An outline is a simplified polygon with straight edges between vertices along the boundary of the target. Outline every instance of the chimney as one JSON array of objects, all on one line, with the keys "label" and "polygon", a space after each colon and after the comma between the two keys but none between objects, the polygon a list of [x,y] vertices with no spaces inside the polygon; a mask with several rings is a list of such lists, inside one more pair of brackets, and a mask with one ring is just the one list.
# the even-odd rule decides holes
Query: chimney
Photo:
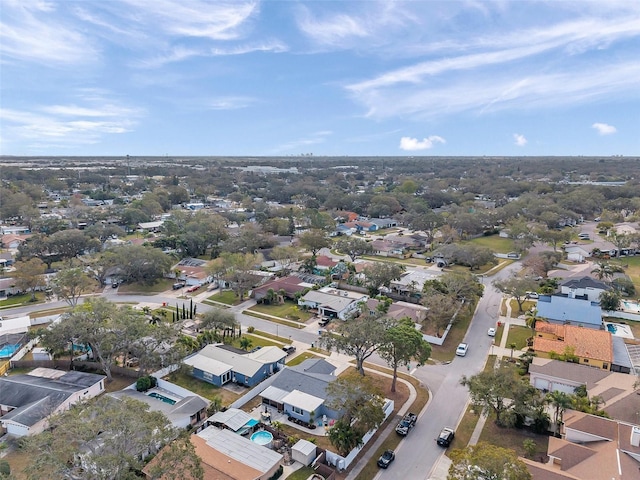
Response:
[{"label": "chimney", "polygon": [[632,446],[636,447],[640,447],[640,427],[636,426],[633,426],[631,432],[630,442]]}]

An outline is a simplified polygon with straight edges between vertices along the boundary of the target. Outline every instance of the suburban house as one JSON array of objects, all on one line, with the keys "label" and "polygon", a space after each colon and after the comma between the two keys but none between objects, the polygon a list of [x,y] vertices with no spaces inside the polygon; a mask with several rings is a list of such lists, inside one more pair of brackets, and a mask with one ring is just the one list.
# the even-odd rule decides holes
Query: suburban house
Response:
[{"label": "suburban house", "polygon": [[351,314],[355,312],[358,308],[359,303],[364,302],[369,298],[366,294],[350,291],[342,290],[338,290],[334,288],[326,287],[319,290],[312,290],[308,292],[298,300],[298,305],[307,308],[318,311],[318,315],[325,318],[337,318],[343,320],[347,320]]},{"label": "suburban house", "polygon": [[2,248],[12,250],[16,250],[31,236],[29,235],[6,234],[1,236]]},{"label": "suburban house", "polygon": [[575,298],[556,295],[540,295],[538,299],[537,306],[538,316],[547,320],[548,322],[558,324],[565,324],[596,329],[602,329],[602,314],[599,302],[586,299]]},{"label": "suburban house", "polygon": [[573,245],[566,245],[562,247],[567,255],[567,260],[581,263],[582,262],[591,255],[591,249],[584,245],[578,244]]},{"label": "suburban house", "polygon": [[260,286],[253,289],[253,297],[257,302],[261,302],[268,294],[269,290],[273,290],[277,295],[281,295],[286,298],[294,299],[297,293],[302,292],[315,286],[315,283],[308,283],[302,278],[295,275],[289,275],[291,276],[282,277],[271,280]]},{"label": "suburban house", "polygon": [[[399,301],[392,303],[384,315],[387,318],[398,320],[405,318],[410,318],[415,323],[421,323],[424,319],[428,310],[426,307],[420,305]],[[366,304],[370,314],[372,315],[377,312],[378,305],[383,303],[376,299],[368,299]]]},{"label": "suburban house", "polygon": [[281,372],[265,390],[261,392],[262,404],[274,408],[279,412],[283,412],[294,418],[310,423],[322,419],[326,414],[327,418],[336,419],[340,416],[339,412],[330,409],[324,404],[327,397],[326,389],[329,384],[335,380],[335,367],[324,359],[306,359],[301,364],[287,368]]},{"label": "suburban house", "polygon": [[206,272],[205,267],[207,263],[205,260],[190,258],[185,258],[173,267],[173,271],[176,275],[178,279],[183,280],[187,286],[200,286],[213,282],[213,277]]},{"label": "suburban house", "polygon": [[390,281],[390,287],[391,291],[400,295],[404,295],[408,296],[414,294],[422,292],[424,285],[426,282],[437,278],[437,276],[429,272],[422,270],[412,270],[404,272],[398,279]]},{"label": "suburban house", "polygon": [[391,218],[371,218],[368,222],[375,224],[378,228],[379,229],[384,229],[396,227],[398,226],[398,224],[396,220]]},{"label": "suburban house", "polygon": [[335,267],[339,263],[329,257],[324,255],[320,255],[316,257],[316,270],[324,272],[328,271]]},{"label": "suburban house", "polygon": [[175,428],[185,428],[196,427],[207,418],[207,408],[210,403],[198,396],[194,395],[183,397],[179,399],[172,399],[165,396],[165,400],[151,396],[146,392],[139,392],[132,388],[121,390],[107,394],[111,397],[119,399],[126,397],[138,400],[150,406],[149,411],[155,411],[163,413]]},{"label": "suburban house", "polygon": [[6,225],[2,225],[0,228],[0,235],[26,235],[31,234],[30,227],[26,226]]},{"label": "suburban house", "polygon": [[571,410],[567,410],[564,415],[562,438],[550,436],[547,453],[550,460],[546,463],[541,463],[522,458],[534,480],[628,480],[637,479],[640,468],[640,427],[635,425]]},{"label": "suburban house", "polygon": [[605,283],[588,276],[585,276],[579,279],[571,279],[561,284],[561,294],[565,295],[569,298],[574,298],[585,299],[594,302],[600,302],[600,296],[603,292],[611,290],[611,287]]},{"label": "suburban house", "polygon": [[67,410],[76,402],[89,399],[101,394],[104,390],[105,376],[96,374],[73,371],[68,372],[46,368],[37,368],[26,374],[14,375],[0,378],[0,423],[7,433],[16,436],[23,436],[40,433],[47,428],[47,419],[50,415]]},{"label": "suburban house", "polygon": [[535,335],[533,343],[533,348],[537,356],[550,359],[553,354],[561,355],[571,348],[580,364],[609,371],[613,360],[613,345],[611,332],[579,327],[571,325],[561,325],[544,322],[537,322]]},{"label": "suburban house", "polygon": [[248,434],[250,430],[258,424],[259,422],[246,412],[236,408],[229,408],[224,411],[219,411],[207,419],[207,426],[213,425],[219,428],[226,428],[237,434],[244,435]]},{"label": "suburban house", "polygon": [[371,247],[372,245],[374,255],[386,257],[405,258],[407,250],[405,245],[390,241],[385,239],[377,239],[371,242]]},{"label": "suburban house", "polygon": [[612,418],[633,423],[638,421],[638,397],[635,385],[637,378],[633,375],[602,370],[563,361],[534,357],[529,369],[530,377],[530,384],[536,388],[547,392],[560,391],[569,394],[573,394],[576,388],[585,385],[589,397],[600,396],[605,403],[604,409]]},{"label": "suburban house", "polygon": [[[211,426],[189,437],[197,455],[201,460],[203,472],[203,480],[267,480],[273,478],[283,459],[282,455],[231,431]],[[147,478],[153,478],[150,473],[157,462],[162,462],[164,455],[169,447],[165,447],[143,470]],[[172,480],[176,477],[170,473],[159,478],[163,480]]]},{"label": "suburban house", "polygon": [[184,363],[193,367],[193,376],[209,383],[219,386],[232,382],[249,387],[253,387],[283,368],[287,354],[280,348],[273,346],[267,346],[250,353],[220,344],[206,346],[198,352],[184,359]]}]

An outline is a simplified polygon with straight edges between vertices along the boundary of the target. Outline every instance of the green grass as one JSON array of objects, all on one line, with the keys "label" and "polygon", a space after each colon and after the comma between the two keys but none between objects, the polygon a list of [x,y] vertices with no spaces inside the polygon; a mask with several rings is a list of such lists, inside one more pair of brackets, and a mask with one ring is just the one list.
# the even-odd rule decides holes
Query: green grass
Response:
[{"label": "green grass", "polygon": [[210,400],[212,400],[216,397],[221,397],[223,406],[228,406],[240,396],[235,393],[200,380],[180,370],[176,370],[164,378],[165,380],[178,385],[192,392]]},{"label": "green grass", "polygon": [[504,448],[515,450],[519,456],[525,456],[526,452],[523,446],[524,439],[531,439],[536,443],[537,447],[536,453],[533,455],[533,459],[538,459],[543,456],[546,458],[549,436],[547,435],[536,434],[524,429],[505,428],[499,427],[495,424],[495,415],[491,414],[487,419],[481,434],[479,441],[486,442]]},{"label": "green grass", "polygon": [[286,360],[286,365],[290,367],[298,365],[307,359],[312,358],[320,358],[318,356],[308,352],[304,352],[287,361]]},{"label": "green grass", "polygon": [[244,314],[270,321],[270,322],[288,326],[294,328],[301,329],[305,327],[305,325],[301,323],[290,320],[280,319],[282,318],[273,317],[263,314],[247,309],[242,312]]},{"label": "green grass", "polygon": [[173,280],[164,278],[162,278],[152,285],[146,285],[139,283],[128,284],[126,283],[119,286],[118,291],[119,293],[136,294],[154,294],[166,291],[166,290],[170,289],[173,283]]},{"label": "green grass", "polygon": [[240,303],[239,299],[232,290],[226,290],[218,293],[208,298],[210,300],[215,302],[222,303],[228,305],[235,305]]},{"label": "green grass", "polygon": [[277,343],[269,339],[246,333],[239,337],[234,338],[230,344],[234,347],[240,349],[240,338],[245,337],[251,341],[251,347],[247,348],[250,350],[258,346],[262,347],[269,346],[273,346],[282,347],[282,343],[279,342]]},{"label": "green grass", "polygon": [[26,305],[40,303],[44,302],[44,294],[40,292],[36,292],[36,300],[31,302],[32,296],[29,292],[28,294],[14,295],[9,297],[4,300],[0,301],[0,308],[5,307],[12,307],[20,305]]},{"label": "green grass", "polygon": [[[506,345],[507,349],[513,343],[515,343],[518,350],[525,348],[527,345],[526,340],[532,336],[531,328],[516,325],[512,325],[509,330]],[[515,351],[513,355],[516,355]]]},{"label": "green grass", "polygon": [[312,476],[315,472],[312,467],[302,467],[289,475],[286,479],[287,480],[306,480]]},{"label": "green grass", "polygon": [[494,344],[499,346],[501,343],[502,336],[504,332],[504,324],[500,323],[500,325],[496,327],[496,333],[494,341]]},{"label": "green grass", "polygon": [[467,241],[461,242],[463,244],[467,243],[489,248],[497,253],[508,253],[514,251],[514,243],[512,239],[507,238],[503,238],[498,235],[493,235],[489,236],[484,236],[472,239]]},{"label": "green grass", "polygon": [[[292,339],[283,337],[273,334],[264,331],[254,330],[252,333],[257,336],[264,337],[271,339],[282,344],[292,344]],[[251,334],[246,334],[249,335]]]},{"label": "green grass", "polygon": [[611,260],[611,264],[614,264],[622,266],[625,274],[629,276],[635,287],[636,291],[636,295],[640,295],[640,256],[634,256],[632,257],[622,257]]},{"label": "green grass", "polygon": [[287,300],[284,304],[276,305],[257,304],[249,309],[248,310],[295,321],[305,322],[314,315],[310,312],[299,309],[297,304],[291,301]]},{"label": "green grass", "polygon": [[479,417],[473,410],[472,406],[469,404],[462,418],[457,426],[451,426],[455,428],[455,435],[454,440],[449,449],[461,449],[467,446],[477,424]]}]

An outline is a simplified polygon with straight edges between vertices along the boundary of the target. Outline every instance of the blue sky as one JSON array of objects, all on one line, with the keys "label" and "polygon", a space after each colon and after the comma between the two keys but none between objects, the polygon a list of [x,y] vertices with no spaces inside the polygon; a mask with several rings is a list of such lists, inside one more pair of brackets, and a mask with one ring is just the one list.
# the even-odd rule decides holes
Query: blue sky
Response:
[{"label": "blue sky", "polygon": [[83,1],[3,0],[0,15],[0,153],[7,155],[206,155],[259,156],[286,155],[640,155],[640,1],[558,1],[295,1],[89,0]]}]

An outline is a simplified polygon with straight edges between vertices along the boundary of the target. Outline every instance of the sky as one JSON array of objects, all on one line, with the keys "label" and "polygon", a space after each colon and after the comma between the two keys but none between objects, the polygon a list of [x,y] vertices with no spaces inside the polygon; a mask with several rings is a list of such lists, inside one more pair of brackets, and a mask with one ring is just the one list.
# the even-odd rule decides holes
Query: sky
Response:
[{"label": "sky", "polygon": [[138,155],[179,156],[460,156],[613,155],[636,156],[640,154],[640,0],[464,1],[325,0],[321,1],[79,0],[0,0],[0,154],[28,156],[115,156]]}]

